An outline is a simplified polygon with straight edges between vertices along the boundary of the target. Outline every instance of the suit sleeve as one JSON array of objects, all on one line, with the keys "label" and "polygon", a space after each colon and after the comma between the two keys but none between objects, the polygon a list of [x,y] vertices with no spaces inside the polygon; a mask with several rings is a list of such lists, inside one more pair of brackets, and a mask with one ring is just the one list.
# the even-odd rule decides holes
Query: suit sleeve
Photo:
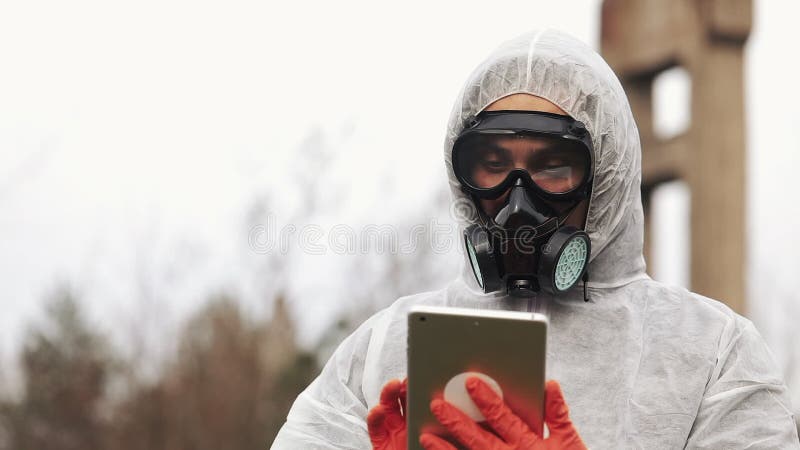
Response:
[{"label": "suit sleeve", "polygon": [[694,449],[800,449],[800,444],[787,390],[781,375],[765,342],[749,320],[737,316],[724,331],[720,340],[716,366],[710,378],[685,448]]},{"label": "suit sleeve", "polygon": [[366,423],[368,410],[362,390],[362,385],[365,357],[369,346],[371,331],[369,320],[342,342],[323,368],[322,372],[298,397],[291,408],[286,421],[280,430],[271,448],[275,450],[316,449],[371,449]]}]

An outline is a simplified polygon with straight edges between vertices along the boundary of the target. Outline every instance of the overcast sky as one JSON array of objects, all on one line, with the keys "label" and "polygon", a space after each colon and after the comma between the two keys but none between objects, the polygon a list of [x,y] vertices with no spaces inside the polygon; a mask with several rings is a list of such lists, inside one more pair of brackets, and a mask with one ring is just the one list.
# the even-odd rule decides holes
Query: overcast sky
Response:
[{"label": "overcast sky", "polygon": [[[468,72],[499,43],[532,28],[560,28],[597,47],[600,1],[450,2],[395,2],[394,7],[374,2],[46,1],[28,0],[0,2],[0,333],[0,354],[10,355],[27,320],[40,313],[40,299],[67,280],[92,307],[93,317],[107,328],[156,304],[164,316],[181,317],[213,291],[230,290],[258,304],[259,274],[246,273],[244,214],[265,197],[289,211],[304,207],[290,189],[298,172],[324,171],[332,189],[319,202],[337,204],[336,210],[314,216],[331,223],[394,224],[446,187],[440,146],[450,106]],[[783,365],[790,356],[787,337],[792,318],[798,319],[797,260],[800,244],[792,233],[800,228],[800,206],[791,190],[800,158],[797,72],[793,43],[800,42],[795,22],[800,13],[799,2],[758,0],[754,32],[747,47],[749,280],[752,316]],[[352,275],[338,273],[324,257],[302,259],[304,281],[297,280],[293,310],[302,323],[304,340],[309,341],[338,307],[304,291],[311,277],[316,289],[358,282]],[[664,248],[656,276],[668,282],[687,283],[685,242],[668,237],[656,244]],[[680,72],[666,76],[661,115],[665,129],[682,127],[682,104],[689,90]],[[660,194],[659,227],[685,229],[688,194],[680,185],[670,185]],[[298,153],[311,140],[339,154],[333,167],[297,167]],[[713,118],[697,118],[697,126],[713,126]]]}]

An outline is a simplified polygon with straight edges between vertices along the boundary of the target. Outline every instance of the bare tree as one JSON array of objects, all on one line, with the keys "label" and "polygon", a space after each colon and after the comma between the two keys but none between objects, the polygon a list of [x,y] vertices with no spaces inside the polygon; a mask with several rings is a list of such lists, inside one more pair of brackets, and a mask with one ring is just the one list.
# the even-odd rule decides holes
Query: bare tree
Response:
[{"label": "bare tree", "polygon": [[57,292],[47,305],[45,323],[32,329],[25,340],[21,356],[23,378],[25,385],[19,401],[2,405],[0,415],[6,431],[6,445],[11,449],[71,450],[100,448],[104,427],[101,409],[107,379],[111,372],[113,364],[111,354],[105,344],[105,338],[90,327],[83,316],[78,303],[67,289]]},{"label": "bare tree", "polygon": [[116,408],[107,448],[124,450],[143,449],[262,449],[274,439],[291,402],[318,370],[311,355],[297,350],[290,321],[283,308],[283,300],[278,300],[271,321],[258,321],[247,318],[236,301],[223,296],[212,301],[192,318],[181,331],[177,354],[158,383],[143,385]]}]

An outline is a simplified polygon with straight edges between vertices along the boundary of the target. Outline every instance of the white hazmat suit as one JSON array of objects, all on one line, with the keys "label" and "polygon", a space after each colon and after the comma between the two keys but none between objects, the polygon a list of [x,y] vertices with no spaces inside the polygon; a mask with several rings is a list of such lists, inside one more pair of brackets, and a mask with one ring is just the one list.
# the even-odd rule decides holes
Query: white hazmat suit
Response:
[{"label": "white hazmat suit", "polygon": [[[547,378],[559,380],[577,430],[589,448],[631,448],[654,449],[685,448],[731,449],[736,448],[800,448],[787,390],[768,348],[752,323],[717,301],[648,278],[643,257],[643,212],[640,195],[641,151],[638,132],[625,94],[612,70],[594,50],[566,34],[550,30],[527,34],[502,45],[472,73],[451,112],[444,148],[446,167],[454,199],[465,200],[453,173],[450,157],[452,145],[467,120],[498,99],[519,92],[543,97],[586,124],[592,136],[596,156],[595,177],[586,223],[592,249],[589,267],[588,302],[584,302],[581,282],[564,296],[554,298],[543,293],[534,298],[534,310],[548,314],[550,322],[547,349]],[[387,380],[406,376],[407,311],[414,305],[455,306],[482,309],[527,310],[529,302],[499,294],[483,295],[466,263],[461,277],[442,290],[403,297],[367,320],[339,346],[316,380],[297,398],[272,449],[371,449],[365,418]]]}]

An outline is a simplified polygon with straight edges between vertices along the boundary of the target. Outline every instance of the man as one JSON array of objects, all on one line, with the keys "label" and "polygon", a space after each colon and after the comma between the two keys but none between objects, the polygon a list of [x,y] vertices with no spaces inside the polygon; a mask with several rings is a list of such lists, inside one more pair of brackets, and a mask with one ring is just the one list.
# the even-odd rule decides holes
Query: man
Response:
[{"label": "man", "polygon": [[[762,338],[751,323],[719,302],[649,279],[643,257],[643,214],[640,195],[640,141],[630,108],[618,80],[600,56],[582,43],[557,31],[529,33],[502,45],[471,74],[452,111],[445,142],[445,162],[454,200],[478,208],[463,224],[468,241],[489,224],[508,228],[513,221],[508,211],[525,211],[534,228],[550,225],[544,236],[576,237],[585,231],[591,246],[583,251],[589,265],[567,273],[568,283],[561,285],[533,269],[531,277],[475,271],[482,263],[468,246],[463,274],[444,289],[402,298],[370,318],[342,343],[317,378],[296,400],[272,448],[324,448],[347,449],[402,448],[405,437],[403,420],[384,420],[396,411],[386,407],[402,399],[402,379],[406,374],[406,314],[414,304],[543,312],[549,315],[547,376],[561,384],[548,383],[546,406],[569,404],[571,424],[564,406],[556,423],[578,439],[570,442],[594,448],[800,448],[785,385]],[[473,127],[478,131],[493,113],[512,122],[527,113],[533,128],[551,119],[565,126],[555,147],[564,149],[567,141],[584,143],[574,147],[581,156],[569,164],[546,163],[535,169],[534,140],[519,159],[509,142],[499,142],[497,135],[489,136],[493,144],[502,144],[513,162],[505,170],[489,157],[478,164],[471,163],[470,136]],[[575,171],[587,166],[589,174],[576,176],[562,199],[539,179],[538,171],[552,167],[553,174],[568,183]],[[543,448],[559,448],[558,443],[525,434],[528,444],[508,441],[498,429],[491,448],[529,448],[535,442]],[[535,244],[537,256],[511,263],[542,265],[549,247]],[[503,171],[497,180],[483,184],[480,168]],[[544,128],[520,134],[523,140],[535,135],[540,140]],[[473,383],[469,393],[475,398],[481,387]],[[427,441],[426,448],[447,448]],[[374,411],[368,428],[367,415]]]}]

